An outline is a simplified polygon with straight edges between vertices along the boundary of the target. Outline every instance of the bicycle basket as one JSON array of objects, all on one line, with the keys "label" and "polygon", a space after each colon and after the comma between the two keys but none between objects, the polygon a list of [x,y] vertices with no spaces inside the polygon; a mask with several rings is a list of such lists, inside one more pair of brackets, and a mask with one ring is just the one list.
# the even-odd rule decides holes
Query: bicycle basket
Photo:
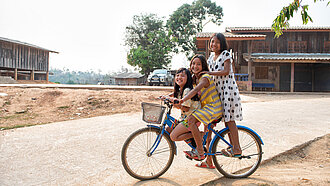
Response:
[{"label": "bicycle basket", "polygon": [[160,124],[162,120],[164,112],[166,107],[162,106],[158,104],[142,102],[141,104],[143,113],[142,120],[148,123]]}]

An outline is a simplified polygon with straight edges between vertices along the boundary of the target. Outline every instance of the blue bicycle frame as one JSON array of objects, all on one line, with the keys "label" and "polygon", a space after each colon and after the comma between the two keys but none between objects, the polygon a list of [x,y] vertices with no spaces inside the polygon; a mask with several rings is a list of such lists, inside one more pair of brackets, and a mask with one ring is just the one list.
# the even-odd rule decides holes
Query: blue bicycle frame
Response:
[{"label": "blue bicycle frame", "polygon": [[[154,143],[148,152],[148,156],[151,156],[157,148],[160,142],[162,137],[165,133],[168,135],[170,135],[168,131],[165,130],[166,125],[172,129],[180,122],[170,115],[170,111],[168,112],[167,112],[163,122],[162,123],[161,127],[154,125],[146,125],[149,127],[156,128],[160,130],[161,132],[157,137]],[[207,145],[206,144],[206,141],[209,131],[213,132],[215,135],[212,140],[209,147],[209,152],[205,154],[208,155],[217,155],[221,154],[221,152],[211,153],[209,153],[212,152],[212,147],[217,138],[219,138],[223,141],[230,147],[232,147],[233,146],[220,135],[225,131],[230,129],[227,128],[229,127],[224,128],[218,132],[211,127],[213,123],[211,123],[207,125],[208,129],[208,130],[203,137],[203,146]],[[260,141],[261,144],[264,144],[261,138],[256,132],[249,128],[244,126],[238,125],[236,126],[239,128],[243,128],[248,130],[252,132],[257,136]],[[191,141],[185,140],[185,141],[191,148],[195,149],[196,148],[192,145]],[[174,141],[175,151],[174,150],[176,156],[177,154],[177,147]]]}]

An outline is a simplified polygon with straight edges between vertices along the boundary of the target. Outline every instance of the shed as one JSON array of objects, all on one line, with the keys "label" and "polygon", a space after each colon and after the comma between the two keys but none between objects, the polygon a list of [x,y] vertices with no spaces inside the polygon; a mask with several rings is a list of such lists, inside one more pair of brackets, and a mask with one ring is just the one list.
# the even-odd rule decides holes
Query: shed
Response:
[{"label": "shed", "polygon": [[49,53],[58,53],[58,52],[47,49],[31,44],[15,40],[0,37],[0,76],[7,76],[11,77],[16,80],[44,80],[48,81],[49,73]]},{"label": "shed", "polygon": [[145,84],[146,80],[145,76],[139,73],[133,72],[124,72],[126,73],[121,73],[111,76],[111,78],[114,78],[114,84],[119,85],[140,85]]}]

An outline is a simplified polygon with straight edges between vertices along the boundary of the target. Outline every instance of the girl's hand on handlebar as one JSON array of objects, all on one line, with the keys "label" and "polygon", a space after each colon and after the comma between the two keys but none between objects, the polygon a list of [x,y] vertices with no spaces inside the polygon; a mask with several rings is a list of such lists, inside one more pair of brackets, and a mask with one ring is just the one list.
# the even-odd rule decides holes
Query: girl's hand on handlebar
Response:
[{"label": "girl's hand on handlebar", "polygon": [[181,109],[182,107],[181,103],[180,105],[179,103],[179,99],[175,98],[173,100],[173,106],[178,109]]},{"label": "girl's hand on handlebar", "polygon": [[174,99],[166,95],[163,95],[159,97],[160,99],[164,101],[165,100],[170,100],[168,101],[173,102],[173,100],[171,99]]},{"label": "girl's hand on handlebar", "polygon": [[168,97],[163,95],[162,95],[159,97],[161,100],[164,100]]},{"label": "girl's hand on handlebar", "polygon": [[175,98],[173,100],[173,104],[179,104],[179,99]]}]

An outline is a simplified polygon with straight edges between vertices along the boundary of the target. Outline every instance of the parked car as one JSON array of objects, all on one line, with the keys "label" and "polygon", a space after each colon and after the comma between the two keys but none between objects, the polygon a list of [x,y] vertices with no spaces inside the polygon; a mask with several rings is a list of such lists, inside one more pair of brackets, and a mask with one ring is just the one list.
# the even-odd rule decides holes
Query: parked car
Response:
[{"label": "parked car", "polygon": [[173,75],[171,75],[170,71],[169,71],[165,69],[156,69],[149,75],[147,79],[148,85],[152,85],[151,86],[155,85],[159,85],[172,86],[173,84],[173,79],[174,79]]}]

